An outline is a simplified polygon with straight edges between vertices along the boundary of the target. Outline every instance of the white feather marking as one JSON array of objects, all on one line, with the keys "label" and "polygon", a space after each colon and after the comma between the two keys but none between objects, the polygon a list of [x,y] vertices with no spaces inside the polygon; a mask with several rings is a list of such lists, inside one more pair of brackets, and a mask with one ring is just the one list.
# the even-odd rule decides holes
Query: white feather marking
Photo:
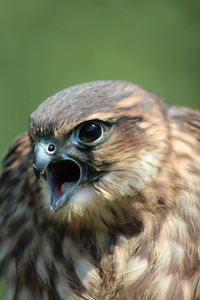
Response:
[{"label": "white feather marking", "polygon": [[142,275],[146,272],[147,272],[149,266],[147,260],[145,259],[141,259],[138,257],[137,257],[130,260],[127,266],[127,272],[125,278],[125,284],[130,284],[134,282]]},{"label": "white feather marking", "polygon": [[172,279],[172,275],[167,275],[160,273],[158,278],[155,280],[155,284],[154,295],[152,299],[158,300],[165,299],[170,287],[170,284]]},{"label": "white feather marking", "polygon": [[156,151],[154,152],[146,152],[141,154],[137,160],[137,161],[134,162],[132,166],[133,178],[134,182],[133,183],[134,187],[140,189],[145,185],[150,182],[155,175],[156,175],[158,167],[159,155]]},{"label": "white feather marking", "polygon": [[96,286],[98,286],[100,282],[100,278],[98,273],[94,266],[86,259],[84,258],[78,258],[75,263],[75,271],[78,277],[84,286],[88,288]]},{"label": "white feather marking", "polygon": [[67,280],[63,280],[65,279],[59,277],[59,279],[57,279],[55,284],[56,286],[57,291],[59,295],[61,298],[62,299],[69,299],[69,298],[72,293],[72,292],[69,286],[66,281]]}]

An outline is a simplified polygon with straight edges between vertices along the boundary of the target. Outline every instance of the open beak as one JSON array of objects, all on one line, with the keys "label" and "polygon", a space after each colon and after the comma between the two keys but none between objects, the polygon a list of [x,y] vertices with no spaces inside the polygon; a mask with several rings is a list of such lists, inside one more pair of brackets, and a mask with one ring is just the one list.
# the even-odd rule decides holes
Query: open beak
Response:
[{"label": "open beak", "polygon": [[60,154],[49,156],[39,144],[34,151],[34,161],[33,166],[35,171],[38,176],[42,176],[47,181],[49,188],[51,192],[51,206],[52,210],[56,210],[68,202],[71,196],[74,191],[83,180],[84,176],[82,167],[79,162],[65,154]]},{"label": "open beak", "polygon": [[80,165],[74,160],[68,158],[68,159],[54,161],[48,165],[48,166],[45,172],[45,177],[51,191],[51,207],[53,210],[57,209],[67,202],[70,198],[72,193],[82,180],[83,176],[82,173],[82,169]]}]

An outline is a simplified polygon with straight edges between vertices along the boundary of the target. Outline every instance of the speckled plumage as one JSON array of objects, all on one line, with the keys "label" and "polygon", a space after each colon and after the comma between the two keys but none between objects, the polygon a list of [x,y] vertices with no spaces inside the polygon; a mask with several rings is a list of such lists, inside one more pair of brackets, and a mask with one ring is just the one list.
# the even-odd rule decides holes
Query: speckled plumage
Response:
[{"label": "speckled plumage", "polygon": [[[22,135],[10,146],[3,162],[3,169],[0,181],[0,272],[7,281],[7,300],[74,300],[78,299],[99,300],[109,299],[124,300],[200,300],[200,113],[186,108],[180,108],[167,105],[156,96],[131,83],[120,81],[100,81],[76,86],[65,90],[48,99],[31,115],[29,125],[29,134]],[[81,183],[72,195],[70,200],[58,210],[50,210],[50,192],[44,179],[35,175],[33,168],[33,147],[43,139],[53,139],[62,150],[100,175],[96,180]],[[110,128],[102,142],[91,148],[82,150],[70,137],[74,129],[86,120],[100,120],[111,123]]]}]

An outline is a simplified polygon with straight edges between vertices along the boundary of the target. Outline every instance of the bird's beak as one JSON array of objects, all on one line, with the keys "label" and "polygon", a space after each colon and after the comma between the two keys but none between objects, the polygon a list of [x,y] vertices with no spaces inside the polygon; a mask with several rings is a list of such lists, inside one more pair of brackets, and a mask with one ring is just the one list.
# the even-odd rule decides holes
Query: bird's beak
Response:
[{"label": "bird's beak", "polygon": [[41,144],[37,144],[34,146],[33,161],[33,166],[35,173],[37,176],[38,177],[45,174],[46,169],[51,161],[52,161],[54,157],[50,155],[47,154],[44,148]]},{"label": "bird's beak", "polygon": [[46,153],[42,145],[39,144],[35,146],[34,152],[34,156],[33,165],[35,171],[38,176],[42,176],[47,182],[50,189],[51,195],[51,206],[52,210],[56,210],[65,204],[69,201],[74,191],[80,183],[84,180],[86,171],[81,165],[78,161],[72,158],[65,153],[59,153],[54,155],[50,155]]}]

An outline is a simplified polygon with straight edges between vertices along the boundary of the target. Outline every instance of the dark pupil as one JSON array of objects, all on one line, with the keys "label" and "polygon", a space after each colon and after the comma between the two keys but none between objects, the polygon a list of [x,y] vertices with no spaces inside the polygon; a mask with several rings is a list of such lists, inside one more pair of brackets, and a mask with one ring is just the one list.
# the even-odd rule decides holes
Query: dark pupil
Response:
[{"label": "dark pupil", "polygon": [[101,126],[97,124],[91,124],[87,125],[84,125],[80,130],[79,135],[79,139],[84,142],[89,143],[90,143],[96,140],[100,137],[102,132],[101,130]]},{"label": "dark pupil", "polygon": [[48,151],[51,152],[53,152],[55,149],[55,145],[54,144],[50,144],[48,147]]}]

